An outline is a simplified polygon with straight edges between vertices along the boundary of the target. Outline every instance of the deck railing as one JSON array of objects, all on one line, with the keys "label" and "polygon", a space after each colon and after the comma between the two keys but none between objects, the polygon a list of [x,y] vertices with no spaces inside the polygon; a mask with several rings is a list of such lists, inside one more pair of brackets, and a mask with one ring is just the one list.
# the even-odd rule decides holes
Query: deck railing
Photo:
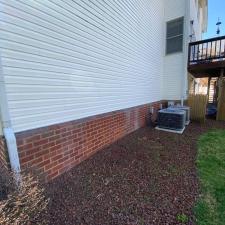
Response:
[{"label": "deck railing", "polygon": [[225,60],[225,36],[220,36],[222,37],[218,37],[204,40],[200,41],[192,42],[189,44],[189,59],[188,64],[191,65],[201,63],[208,63],[216,61],[221,61]]}]

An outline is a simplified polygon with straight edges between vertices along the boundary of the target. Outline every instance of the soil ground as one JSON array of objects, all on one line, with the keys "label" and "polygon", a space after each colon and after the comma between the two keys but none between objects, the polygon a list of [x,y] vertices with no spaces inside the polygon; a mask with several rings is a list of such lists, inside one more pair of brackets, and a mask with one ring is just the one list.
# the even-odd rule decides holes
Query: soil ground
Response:
[{"label": "soil ground", "polygon": [[199,189],[197,172],[195,163],[197,152],[197,140],[201,134],[211,129],[218,128],[225,129],[225,123],[211,120],[207,120],[205,124],[192,123],[188,126],[183,135],[176,134],[159,131],[149,127],[143,128],[127,136],[99,152],[70,171],[59,177],[49,184],[47,188],[48,196],[52,199],[48,211],[51,225],[151,225],[159,225],[194,224],[193,208],[199,195]]}]

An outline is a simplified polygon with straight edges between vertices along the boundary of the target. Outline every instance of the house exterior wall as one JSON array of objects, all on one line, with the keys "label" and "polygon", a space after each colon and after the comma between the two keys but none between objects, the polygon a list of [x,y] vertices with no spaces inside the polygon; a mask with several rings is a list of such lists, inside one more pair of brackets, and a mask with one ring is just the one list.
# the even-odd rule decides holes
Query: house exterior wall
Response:
[{"label": "house exterior wall", "polygon": [[20,161],[22,169],[29,168],[33,168],[36,170],[48,181],[65,172],[84,160],[104,147],[114,142],[120,138],[141,127],[146,126],[146,118],[149,113],[151,107],[155,107],[155,112],[160,106],[160,102],[154,103],[108,113],[80,120],[72,121],[64,123],[27,131],[16,133],[17,138]]},{"label": "house exterior wall", "polygon": [[1,134],[0,137],[0,168],[3,167],[3,168],[7,168],[8,166],[7,152],[6,147],[5,140],[3,136]]},{"label": "house exterior wall", "polygon": [[13,128],[17,132],[83,118],[90,116],[141,105],[161,100],[160,86],[163,73],[163,54],[160,50],[164,42],[163,35],[163,0],[149,0],[127,1],[125,5],[123,1],[105,1],[103,5],[100,1],[48,1],[2,0],[0,4],[1,12],[0,16],[1,36],[0,46],[2,54],[3,73],[5,78],[6,91]]},{"label": "house exterior wall", "polygon": [[191,29],[191,33],[189,33],[193,35],[194,36],[190,39],[193,41],[201,40],[202,38],[202,31],[204,30],[203,23],[203,8],[201,6],[203,1],[199,0],[190,0],[190,9],[191,7],[190,14],[190,20],[193,20],[194,23],[193,24],[190,29]]},{"label": "house exterior wall", "polygon": [[[182,0],[164,0],[165,12],[165,23],[172,20],[177,18],[184,17],[184,38],[183,51],[179,53],[165,55],[164,64],[163,92],[164,99],[177,100],[186,99],[188,95],[188,74],[187,70],[188,50],[188,45],[190,41],[199,40],[202,38],[202,32],[204,31],[203,10],[203,6],[207,5],[207,1],[203,0],[188,0],[190,1]],[[192,20],[195,22],[191,25]],[[189,36],[192,35],[192,38]]]},{"label": "house exterior wall", "polygon": [[[164,53],[165,56],[164,61],[164,79],[163,91],[164,99],[175,100],[180,100],[183,96],[184,83],[184,79],[186,76],[184,69],[185,51],[185,45],[186,39],[185,41],[186,34],[184,34],[184,43],[183,52],[182,52],[166,55],[165,50]],[[187,19],[186,12],[186,2],[188,1],[182,0],[164,0],[165,10],[164,15],[165,13],[165,28],[167,22],[181,17],[184,17],[184,21],[188,20]],[[186,26],[184,26],[184,31],[186,31]]]},{"label": "house exterior wall", "polygon": [[[161,100],[178,100],[185,96],[187,87],[187,76],[186,66],[187,48],[190,29],[189,13],[190,7],[189,1],[181,0],[152,0],[108,1],[66,1],[58,0],[52,1],[0,0],[0,25],[1,33],[0,42],[1,62],[10,117],[17,141],[18,149],[22,168],[35,167],[49,180],[61,174],[99,150],[127,134],[145,125],[150,110],[150,106],[154,106],[154,113],[160,106]],[[184,50],[181,54],[165,55],[165,26],[167,21],[183,16],[185,20]]]}]

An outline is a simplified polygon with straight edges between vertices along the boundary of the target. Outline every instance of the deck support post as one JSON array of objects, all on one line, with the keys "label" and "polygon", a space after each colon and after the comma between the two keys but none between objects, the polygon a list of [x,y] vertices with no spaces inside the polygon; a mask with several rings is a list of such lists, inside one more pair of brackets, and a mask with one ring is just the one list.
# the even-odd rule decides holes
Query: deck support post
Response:
[{"label": "deck support post", "polygon": [[210,76],[208,79],[208,91],[207,89],[208,102],[209,104],[209,102],[210,88],[211,78]]},{"label": "deck support post", "polygon": [[225,118],[223,114],[224,114],[225,103],[224,102],[225,99],[223,99],[224,97],[224,93],[223,93],[225,88],[224,85],[225,83],[223,78],[225,74],[224,75],[225,69],[225,68],[221,68],[220,72],[220,76],[218,80],[218,86],[219,90],[218,97],[218,105],[217,116],[217,120],[225,120]]}]

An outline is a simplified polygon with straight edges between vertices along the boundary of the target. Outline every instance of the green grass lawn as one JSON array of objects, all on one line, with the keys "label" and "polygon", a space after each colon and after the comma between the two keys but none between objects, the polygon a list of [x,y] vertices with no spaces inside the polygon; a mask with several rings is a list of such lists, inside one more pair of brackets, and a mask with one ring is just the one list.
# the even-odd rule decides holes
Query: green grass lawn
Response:
[{"label": "green grass lawn", "polygon": [[225,225],[225,130],[218,130],[216,131],[212,131],[202,136],[199,141],[198,146],[197,166],[199,174],[201,187],[201,195],[199,200],[195,208],[195,213],[197,221],[197,225]]}]

